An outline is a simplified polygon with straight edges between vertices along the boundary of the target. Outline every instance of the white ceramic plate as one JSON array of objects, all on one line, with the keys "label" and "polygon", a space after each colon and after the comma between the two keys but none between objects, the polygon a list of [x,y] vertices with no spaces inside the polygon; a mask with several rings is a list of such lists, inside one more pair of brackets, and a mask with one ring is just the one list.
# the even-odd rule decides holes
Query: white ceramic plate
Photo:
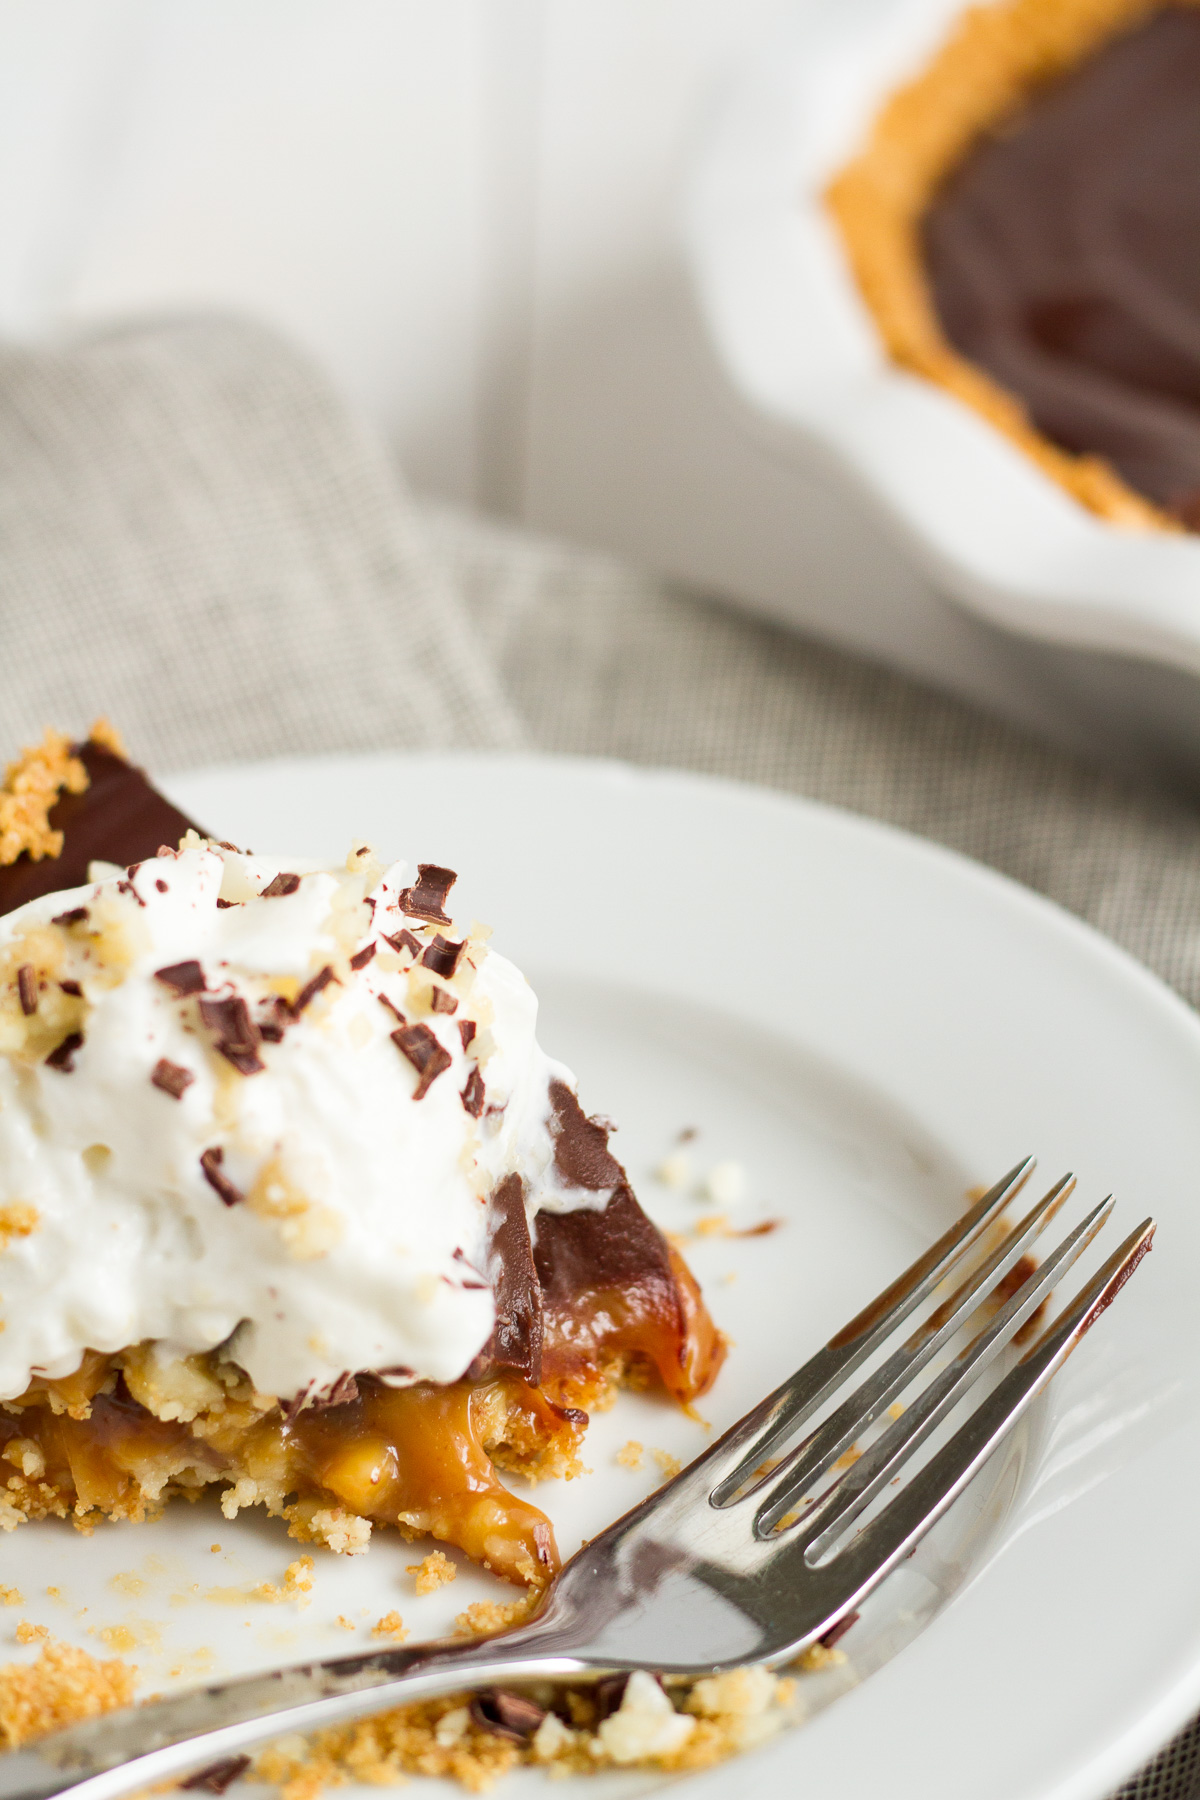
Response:
[{"label": "white ceramic plate", "polygon": [[734,89],[708,140],[693,182],[686,219],[690,256],[703,314],[733,385],[784,456],[835,463],[873,500],[941,589],[1008,629],[1079,648],[1113,651],[1200,672],[1200,539],[1115,528],[1089,514],[973,412],[932,385],[895,369],[886,356],[854,283],[821,197],[829,177],[852,155],[884,97],[922,67],[964,6],[964,0],[805,0],[789,9],[777,34]]},{"label": "white ceramic plate", "polygon": [[[732,784],[563,759],[380,755],[209,771],[167,783],[174,798],[207,827],[255,848],[336,857],[361,833],[385,850],[457,866],[462,914],[485,918],[543,995],[542,1041],[575,1064],[587,1105],[621,1119],[617,1145],[652,1213],[671,1229],[688,1229],[706,1210],[697,1199],[656,1186],[648,1171],[690,1125],[698,1172],[727,1157],[743,1163],[750,1183],[734,1223],[784,1218],[770,1237],[695,1241],[689,1256],[736,1347],[703,1411],[717,1429],[732,1420],[883,1285],[960,1207],[965,1186],[992,1178],[1032,1148],[1048,1178],[1074,1166],[1085,1203],[1112,1188],[1120,1200],[1112,1240],[1152,1210],[1162,1221],[1158,1248],[1043,1401],[1040,1413],[881,1593],[845,1641],[847,1669],[807,1684],[812,1719],[739,1766],[690,1779],[695,1800],[749,1784],[766,1800],[801,1794],[850,1800],[1099,1800],[1200,1703],[1200,1540],[1195,1525],[1200,1318],[1192,1273],[1200,1263],[1200,1024],[1176,998],[1106,942],[1032,895],[953,855],[848,815]],[[205,1502],[145,1527],[104,1527],[88,1540],[57,1524],[27,1528],[0,1543],[0,1581],[21,1587],[26,1605],[0,1614],[4,1636],[24,1616],[89,1646],[134,1644],[146,1689],[352,1648],[382,1613],[398,1608],[415,1637],[438,1634],[467,1602],[499,1589],[464,1565],[453,1586],[418,1600],[405,1567],[423,1553],[380,1534],[366,1558],[319,1556],[306,1606],[247,1598],[297,1553],[278,1526],[245,1514],[232,1526]],[[708,1440],[703,1427],[657,1401],[630,1395],[592,1424],[584,1480],[537,1490],[567,1552],[656,1483],[651,1448],[688,1458]],[[650,1792],[656,1777],[605,1777],[593,1794]],[[614,1452],[631,1437],[648,1447],[642,1471],[618,1466]],[[542,1792],[533,1773],[507,1791]]]}]

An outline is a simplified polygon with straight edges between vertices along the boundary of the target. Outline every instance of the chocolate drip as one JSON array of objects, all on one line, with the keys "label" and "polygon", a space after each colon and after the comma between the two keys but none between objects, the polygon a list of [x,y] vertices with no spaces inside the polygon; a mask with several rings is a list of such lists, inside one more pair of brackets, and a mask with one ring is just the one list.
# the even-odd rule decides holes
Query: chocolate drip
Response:
[{"label": "chocolate drip", "polygon": [[655,1290],[655,1304],[670,1318],[679,1310],[667,1243],[642,1209],[628,1185],[623,1181],[605,1208],[583,1207],[564,1213],[539,1212],[536,1219],[537,1237],[534,1259],[546,1310],[569,1312],[584,1295],[637,1287]]},{"label": "chocolate drip", "polygon": [[625,1180],[623,1168],[607,1149],[608,1126],[584,1115],[575,1094],[563,1082],[553,1082],[549,1090],[553,1113],[551,1131],[555,1141],[555,1165],[562,1178],[572,1185],[592,1192],[615,1187]]},{"label": "chocolate drip", "polygon": [[13,863],[0,868],[0,914],[6,913],[34,898],[86,884],[90,861],[101,860],[125,866],[153,857],[162,843],[174,846],[193,823],[153,788],[139,769],[91,741],[75,749],[89,774],[89,786],[81,795],[63,795],[49,813],[49,823],[65,835],[61,856],[33,862],[24,854]]},{"label": "chocolate drip", "polygon": [[527,1222],[524,1183],[519,1173],[508,1175],[491,1197],[492,1225],[489,1263],[496,1313],[493,1335],[482,1357],[489,1366],[517,1369],[533,1386],[540,1384],[543,1342],[543,1318],[542,1299]]},{"label": "chocolate drip", "polygon": [[1098,51],[1069,76],[1035,95],[1022,116],[976,146],[936,199],[923,222],[926,259],[938,314],[952,344],[1025,401],[1039,430],[1067,451],[1104,455],[1136,489],[1200,531],[1200,12],[1170,7]]}]

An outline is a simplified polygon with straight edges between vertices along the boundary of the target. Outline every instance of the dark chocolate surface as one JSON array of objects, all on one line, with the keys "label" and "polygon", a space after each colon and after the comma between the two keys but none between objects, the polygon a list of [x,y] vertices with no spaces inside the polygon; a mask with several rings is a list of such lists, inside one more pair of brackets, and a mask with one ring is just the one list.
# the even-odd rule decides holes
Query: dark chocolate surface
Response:
[{"label": "dark chocolate surface", "polygon": [[543,1344],[543,1306],[527,1221],[524,1182],[518,1173],[509,1174],[492,1196],[492,1231],[489,1270],[495,1300],[496,1322],[484,1359],[489,1365],[517,1369],[535,1386],[540,1382]]},{"label": "dark chocolate surface", "polygon": [[78,751],[91,779],[83,794],[62,796],[49,814],[50,824],[65,834],[62,855],[33,862],[25,854],[14,863],[0,868],[0,915],[40,896],[86,884],[89,862],[99,859],[124,866],[153,857],[163,843],[173,848],[193,823],[154,789],[140,770],[90,741]]},{"label": "dark chocolate surface", "polygon": [[1016,122],[980,142],[936,198],[924,221],[924,250],[937,310],[951,343],[1024,400],[1038,429],[1066,450],[1102,454],[1140,492],[1200,531],[1200,10],[1168,8],[1097,52],[1068,76],[1036,95]]}]

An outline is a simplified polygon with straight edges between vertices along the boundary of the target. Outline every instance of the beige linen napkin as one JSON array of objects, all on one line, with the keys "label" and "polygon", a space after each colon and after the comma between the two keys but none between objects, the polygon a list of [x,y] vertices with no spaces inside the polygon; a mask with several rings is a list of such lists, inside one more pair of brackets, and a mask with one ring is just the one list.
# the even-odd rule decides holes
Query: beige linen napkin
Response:
[{"label": "beige linen napkin", "polygon": [[219,318],[118,329],[52,348],[0,348],[0,710],[5,748],[39,735],[48,722],[75,729],[107,711],[155,769],[316,749],[515,745],[522,733],[475,641],[457,594],[426,548],[419,520],[387,458],[308,364],[272,334]]}]

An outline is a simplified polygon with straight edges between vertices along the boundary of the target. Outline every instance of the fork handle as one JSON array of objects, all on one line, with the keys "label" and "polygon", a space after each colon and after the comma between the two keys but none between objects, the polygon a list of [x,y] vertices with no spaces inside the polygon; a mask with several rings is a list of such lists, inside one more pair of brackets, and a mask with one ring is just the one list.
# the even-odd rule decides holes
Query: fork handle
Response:
[{"label": "fork handle", "polygon": [[465,1686],[482,1686],[497,1678],[578,1674],[589,1666],[557,1642],[563,1634],[543,1619],[482,1643],[475,1639],[384,1650],[244,1677],[132,1707],[78,1725],[0,1757],[0,1800],[39,1800],[69,1792],[75,1800],[108,1800],[229,1761],[284,1733],[305,1733]]}]

